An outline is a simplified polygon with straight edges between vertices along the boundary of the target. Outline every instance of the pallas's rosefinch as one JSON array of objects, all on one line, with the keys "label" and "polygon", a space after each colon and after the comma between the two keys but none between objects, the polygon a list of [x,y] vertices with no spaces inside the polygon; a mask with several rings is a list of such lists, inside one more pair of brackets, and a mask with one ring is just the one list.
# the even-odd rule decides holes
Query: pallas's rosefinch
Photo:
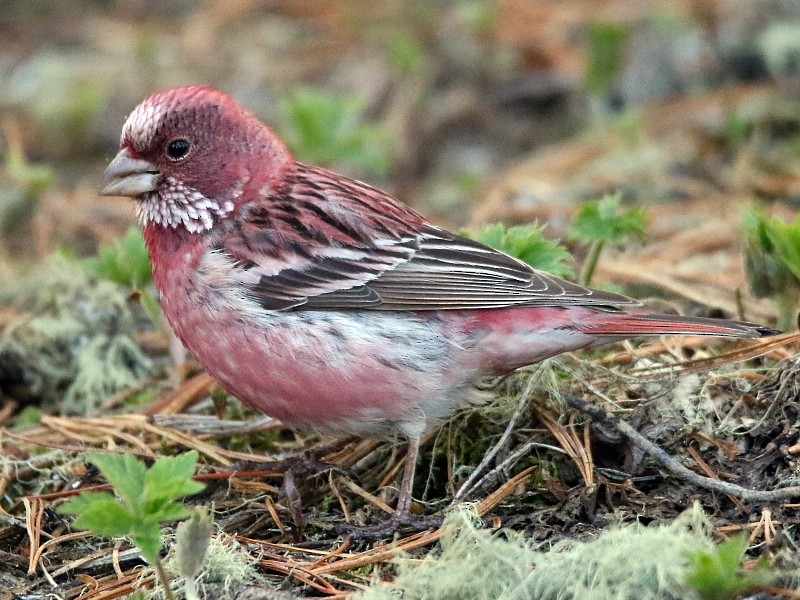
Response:
[{"label": "pallas's rosefinch", "polygon": [[634,300],[618,294],[582,287],[531,267],[500,252],[430,224],[424,217],[381,191],[331,171],[297,162],[275,133],[223,93],[204,86],[179,87],[150,97],[133,110],[122,129],[120,150],[103,175],[100,194],[134,197],[163,311],[178,337],[222,386],[249,406],[293,426],[363,436],[402,434],[409,442],[397,506],[399,515],[408,513],[420,435],[470,399],[475,381],[484,375],[501,374],[564,352],[639,335],[690,334],[751,338],[775,333],[757,325],[731,321],[642,313]]}]

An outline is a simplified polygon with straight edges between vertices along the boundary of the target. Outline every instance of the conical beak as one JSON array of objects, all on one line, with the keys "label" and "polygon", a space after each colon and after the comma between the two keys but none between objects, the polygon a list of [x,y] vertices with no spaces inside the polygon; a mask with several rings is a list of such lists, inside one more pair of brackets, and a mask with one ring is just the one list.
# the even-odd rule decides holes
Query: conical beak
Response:
[{"label": "conical beak", "polygon": [[149,192],[156,191],[161,175],[156,166],[149,162],[131,157],[127,148],[123,148],[116,156],[105,170],[100,181],[99,194],[106,196],[118,196],[137,197]]}]

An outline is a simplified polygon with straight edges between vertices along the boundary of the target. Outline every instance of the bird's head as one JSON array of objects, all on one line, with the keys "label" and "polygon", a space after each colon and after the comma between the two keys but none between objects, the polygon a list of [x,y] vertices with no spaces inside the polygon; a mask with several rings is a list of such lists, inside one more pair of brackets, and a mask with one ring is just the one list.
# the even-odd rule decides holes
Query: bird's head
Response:
[{"label": "bird's head", "polygon": [[175,228],[183,227],[190,232],[201,232],[211,229],[217,221],[235,212],[247,196],[265,194],[292,161],[291,155],[276,135],[226,94],[205,86],[190,86],[176,88],[153,95],[137,106],[129,116],[122,130],[119,152],[103,173],[99,194],[131,197],[137,200],[137,211],[141,224]]}]

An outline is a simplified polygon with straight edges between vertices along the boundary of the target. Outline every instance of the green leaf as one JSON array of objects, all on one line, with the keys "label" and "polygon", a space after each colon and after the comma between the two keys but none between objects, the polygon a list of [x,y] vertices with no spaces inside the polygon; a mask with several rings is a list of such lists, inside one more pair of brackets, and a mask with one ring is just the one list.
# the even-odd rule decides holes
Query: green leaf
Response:
[{"label": "green leaf", "polygon": [[191,510],[182,504],[177,502],[161,502],[158,506],[153,508],[149,513],[151,519],[158,522],[163,522],[181,520],[191,516]]},{"label": "green leaf", "polygon": [[137,523],[134,527],[130,534],[132,539],[141,552],[146,561],[150,564],[154,564],[158,559],[161,546],[160,526],[155,523]]},{"label": "green leaf", "polygon": [[37,200],[52,184],[54,179],[52,170],[44,165],[32,164],[26,159],[23,148],[12,139],[9,144],[5,159],[5,172],[12,180],[24,187],[24,196],[26,201],[32,202]]},{"label": "green leaf", "polygon": [[164,457],[157,460],[150,469],[132,455],[93,453],[87,455],[113,486],[121,500],[106,492],[86,492],[66,502],[60,509],[61,513],[77,515],[75,527],[91,530],[101,535],[129,535],[148,562],[153,563],[160,549],[160,523],[181,519],[191,515],[191,511],[176,500],[181,497],[202,490],[205,485],[191,480],[199,454],[193,451],[174,457]]},{"label": "green leaf", "polygon": [[623,60],[627,44],[629,33],[626,25],[620,23],[604,22],[595,22],[590,25],[588,35],[588,64],[585,79],[586,88],[590,93],[601,94],[608,92],[614,84],[622,68]]},{"label": "green leaf", "polygon": [[800,280],[800,217],[793,222],[788,224],[776,220],[769,223],[770,226],[766,228],[766,234],[774,248],[774,253],[785,265],[792,273],[796,279]]},{"label": "green leaf", "polygon": [[44,414],[42,410],[34,406],[27,406],[18,413],[14,422],[14,429],[18,429],[39,424]]},{"label": "green leaf", "polygon": [[791,329],[800,296],[800,217],[788,224],[776,218],[770,218],[755,206],[742,215],[745,251],[745,268],[750,289],[756,298],[771,297],[778,306],[781,314],[779,326],[784,329]]},{"label": "green leaf", "polygon": [[71,498],[59,506],[58,512],[62,514],[77,515],[91,507],[95,502],[108,499],[116,502],[114,496],[107,492],[92,492],[83,492],[78,495]]},{"label": "green leaf", "polygon": [[156,502],[160,500],[172,500],[201,491],[205,486],[201,483],[192,481],[198,456],[197,451],[191,451],[177,456],[159,458],[144,475],[144,495],[148,502]]},{"label": "green leaf", "polygon": [[492,224],[476,232],[461,232],[466,236],[525,262],[535,268],[564,277],[572,276],[572,268],[567,264],[571,257],[568,251],[556,241],[546,239],[542,234],[544,226],[538,226],[534,224],[517,226],[506,229],[502,224]]},{"label": "green leaf", "polygon": [[642,207],[633,207],[625,211],[620,211],[620,194],[605,196],[598,201],[587,202],[582,205],[573,221],[570,231],[570,237],[585,243],[599,242],[618,243],[624,242],[631,238],[643,238],[646,225],[646,215]]},{"label": "green leaf", "polygon": [[141,234],[138,228],[132,226],[123,238],[110,246],[100,247],[96,257],[85,259],[82,262],[87,269],[97,276],[134,289],[146,287],[152,279],[152,275],[148,252]]},{"label": "green leaf", "polygon": [[389,54],[392,65],[402,74],[409,74],[418,70],[424,58],[424,49],[417,39],[407,32],[395,35],[389,44]]},{"label": "green leaf", "polygon": [[86,458],[96,466],[124,501],[133,509],[139,508],[142,503],[145,482],[146,466],[131,454],[89,453]]},{"label": "green leaf", "polygon": [[775,578],[775,574],[770,571],[763,565],[750,572],[740,573],[741,565],[747,546],[747,536],[743,534],[718,544],[712,552],[699,551],[690,555],[690,567],[685,578],[686,583],[695,589],[702,600],[733,600],[746,591],[759,586],[767,585]]},{"label": "green leaf", "polygon": [[110,494],[103,492],[86,492],[70,500],[60,507],[60,512],[66,514],[74,514],[78,515],[74,522],[74,526],[79,529],[87,529],[99,535],[118,536],[129,534],[134,524],[136,518]]},{"label": "green leaf", "polygon": [[385,173],[389,165],[389,155],[392,143],[387,133],[375,125],[361,123],[361,117],[365,104],[360,98],[338,96],[329,91],[315,88],[300,88],[284,104],[287,125],[282,133],[290,148],[302,161],[325,166],[349,165],[358,167],[377,174]]}]

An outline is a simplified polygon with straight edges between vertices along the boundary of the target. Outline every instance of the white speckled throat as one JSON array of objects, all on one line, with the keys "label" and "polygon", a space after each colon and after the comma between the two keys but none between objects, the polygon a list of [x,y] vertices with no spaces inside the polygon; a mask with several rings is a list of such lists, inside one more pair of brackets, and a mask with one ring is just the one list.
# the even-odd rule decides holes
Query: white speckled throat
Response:
[{"label": "white speckled throat", "polygon": [[231,213],[234,208],[234,203],[230,199],[220,202],[208,198],[194,189],[171,177],[166,177],[159,186],[158,191],[148,193],[140,197],[137,203],[137,214],[141,227],[151,223],[166,227],[175,228],[182,226],[190,232],[195,233],[211,229],[216,219],[224,217]]}]

